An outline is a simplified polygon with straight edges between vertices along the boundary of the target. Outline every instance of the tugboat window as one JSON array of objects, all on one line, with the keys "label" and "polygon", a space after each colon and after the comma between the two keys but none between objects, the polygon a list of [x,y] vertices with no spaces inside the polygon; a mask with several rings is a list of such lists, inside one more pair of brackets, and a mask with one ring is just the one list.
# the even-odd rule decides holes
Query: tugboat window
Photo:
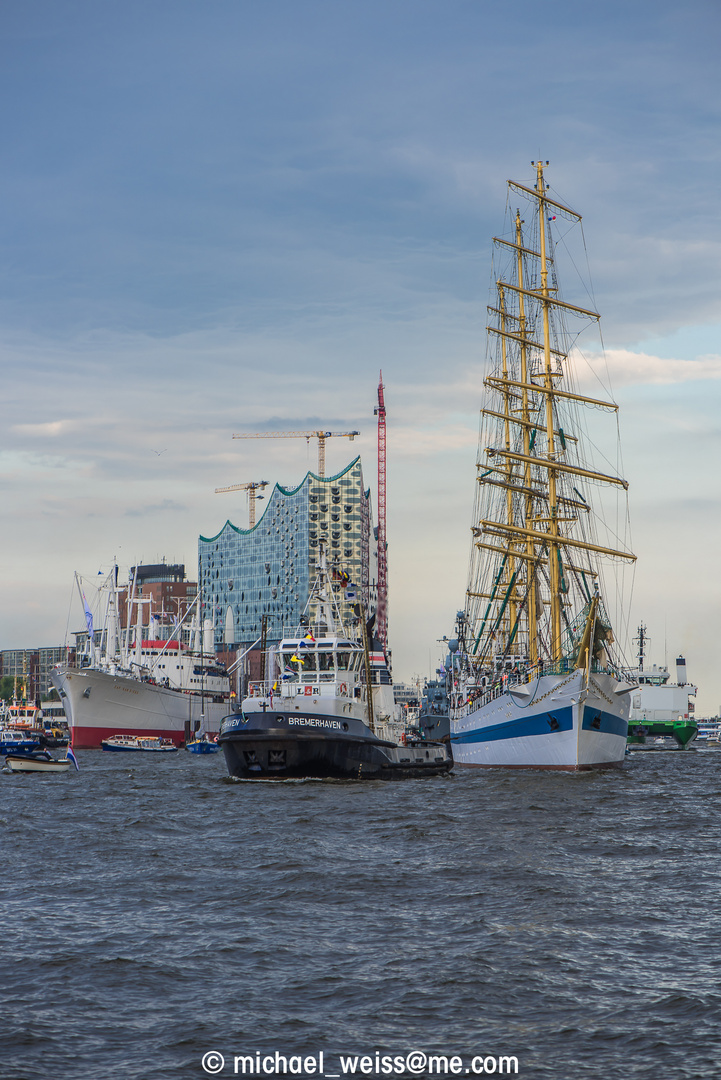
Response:
[{"label": "tugboat window", "polygon": [[[301,652],[295,651],[283,652],[284,665],[286,669],[286,674],[290,673],[287,669],[295,673],[301,671],[305,672],[315,670],[315,655],[304,650]],[[292,656],[297,656],[298,660],[291,662]],[[302,661],[302,666],[298,661]]]}]

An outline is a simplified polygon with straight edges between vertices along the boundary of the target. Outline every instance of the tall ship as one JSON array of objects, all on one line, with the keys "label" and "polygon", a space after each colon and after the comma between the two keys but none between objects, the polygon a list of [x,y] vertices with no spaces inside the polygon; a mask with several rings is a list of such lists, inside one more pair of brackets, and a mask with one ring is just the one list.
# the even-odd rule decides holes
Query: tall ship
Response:
[{"label": "tall ship", "polygon": [[[181,744],[189,741],[198,733],[217,732],[223,718],[233,708],[229,673],[216,658],[211,622],[202,620],[200,599],[197,595],[182,617],[177,617],[170,633],[164,623],[143,610],[151,601],[139,594],[137,566],[128,588],[126,626],[121,625],[116,565],[98,590],[98,607],[102,621],[96,629],[94,615],[78,582],[88,630],[76,636],[75,663],[61,663],[53,669],[51,680],[62,701],[75,748],[100,748],[103,741],[113,736],[151,736]],[[136,615],[134,626],[129,616],[134,607]]]},{"label": "tall ship", "polygon": [[557,270],[564,254],[573,252],[574,234],[582,241],[581,216],[550,193],[545,173],[548,162],[538,162],[530,186],[510,180],[506,234],[494,238],[494,294],[489,307],[488,344],[475,489],[470,566],[465,608],[457,615],[458,669],[453,676],[450,709],[451,741],[455,763],[462,767],[518,767],[574,770],[622,764],[625,755],[632,682],[615,640],[611,617],[626,635],[623,571],[636,560],[628,544],[627,483],[620,474],[616,424],[611,437],[594,426],[605,414],[615,421],[617,407],[607,388],[602,396],[587,396],[578,384],[580,374],[594,375],[580,333],[601,318],[595,310],[563,299]]},{"label": "tall ship", "polygon": [[316,577],[301,622],[266,652],[264,678],[251,682],[240,709],[222,722],[219,739],[230,775],[240,779],[396,779],[446,773],[453,765],[448,745],[408,737],[397,717],[391,677],[381,640],[374,641],[362,607],[359,603],[355,628],[346,628],[341,620],[336,586],[327,570],[324,543],[320,542]]}]

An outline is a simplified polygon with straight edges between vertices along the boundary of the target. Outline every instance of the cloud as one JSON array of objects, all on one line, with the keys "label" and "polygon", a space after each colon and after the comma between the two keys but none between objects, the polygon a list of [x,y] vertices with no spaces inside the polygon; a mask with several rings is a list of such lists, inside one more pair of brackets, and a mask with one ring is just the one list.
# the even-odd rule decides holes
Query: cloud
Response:
[{"label": "cloud", "polygon": [[165,499],[157,503],[151,504],[146,504],[136,507],[128,507],[125,511],[125,516],[130,517],[145,517],[159,513],[174,512],[186,512],[188,508],[184,505],[176,502],[170,499]]},{"label": "cloud", "polygon": [[9,425],[10,431],[16,435],[27,436],[32,439],[39,438],[53,438],[69,433],[78,427],[78,423],[66,420],[57,420],[45,422],[13,424]]},{"label": "cloud", "polygon": [[[576,354],[575,358],[579,367],[580,383],[588,385],[591,375],[605,386],[609,382],[613,388],[638,385],[667,385],[721,379],[721,355],[704,355],[692,360],[660,357],[627,349],[609,349],[604,353]],[[583,372],[584,362],[588,368],[588,375],[584,379]]]}]

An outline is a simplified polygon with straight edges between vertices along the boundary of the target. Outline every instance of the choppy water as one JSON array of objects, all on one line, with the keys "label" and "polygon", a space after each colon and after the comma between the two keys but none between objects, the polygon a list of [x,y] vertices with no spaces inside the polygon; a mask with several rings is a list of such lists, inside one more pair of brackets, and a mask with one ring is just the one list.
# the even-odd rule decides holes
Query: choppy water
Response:
[{"label": "choppy water", "polygon": [[721,753],[693,750],[686,753],[635,753],[621,771],[578,775],[498,772],[394,783],[240,783],[227,780],[222,757],[131,758],[99,752],[78,752],[82,771],[61,776],[0,776],[3,923],[0,1076],[5,1080],[148,1080],[205,1078],[201,1057],[211,1050],[225,1056],[221,1077],[231,1077],[235,1054],[316,1055],[323,1050],[325,1073],[339,1073],[339,1054],[399,1055],[414,1051],[462,1057],[464,1070],[474,1057],[517,1056],[522,1078],[676,1079],[721,1076],[721,989],[718,963],[721,935]]}]

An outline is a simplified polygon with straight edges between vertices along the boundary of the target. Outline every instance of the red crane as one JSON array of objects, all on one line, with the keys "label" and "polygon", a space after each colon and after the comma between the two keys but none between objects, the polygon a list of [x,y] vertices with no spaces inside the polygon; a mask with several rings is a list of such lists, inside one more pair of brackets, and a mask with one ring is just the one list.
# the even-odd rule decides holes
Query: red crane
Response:
[{"label": "red crane", "polygon": [[374,411],[378,418],[378,534],[377,538],[378,552],[378,598],[376,624],[376,633],[386,651],[387,649],[387,554],[386,529],[386,414],[381,370],[379,377],[378,394],[378,406]]}]

